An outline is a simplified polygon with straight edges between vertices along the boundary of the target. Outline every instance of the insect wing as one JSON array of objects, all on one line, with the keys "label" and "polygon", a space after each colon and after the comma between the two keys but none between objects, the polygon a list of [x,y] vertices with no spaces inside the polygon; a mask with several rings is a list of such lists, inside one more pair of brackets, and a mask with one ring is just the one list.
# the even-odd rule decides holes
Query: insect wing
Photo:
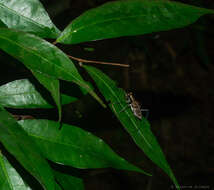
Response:
[{"label": "insect wing", "polygon": [[137,118],[142,119],[142,116],[141,107],[139,103],[140,102],[135,101],[133,102],[132,102],[130,106],[131,106],[131,109],[133,113]]},{"label": "insect wing", "polygon": [[127,103],[129,104],[133,113],[138,119],[142,119],[142,116],[141,107],[138,101],[136,101],[132,93],[133,92],[130,92],[126,94]]}]

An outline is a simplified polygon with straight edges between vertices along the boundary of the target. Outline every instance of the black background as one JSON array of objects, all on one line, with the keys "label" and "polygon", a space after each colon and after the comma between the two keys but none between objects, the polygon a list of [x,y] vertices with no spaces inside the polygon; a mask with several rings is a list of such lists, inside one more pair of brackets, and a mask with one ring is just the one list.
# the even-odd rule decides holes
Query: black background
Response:
[{"label": "black background", "polygon": [[[214,109],[214,90],[213,86],[214,78],[213,52],[214,48],[213,26],[214,17],[212,15],[201,18],[194,24],[185,28],[147,35],[104,40],[73,45],[56,45],[68,54],[81,58],[104,61],[109,61],[130,64],[130,69],[111,66],[102,66],[94,65],[101,69],[113,79],[118,81],[119,86],[128,91],[132,91],[143,107],[150,110],[149,119],[152,130],[159,142],[180,184],[182,189],[209,189],[213,188],[214,160],[213,150],[214,146],[214,127],[213,123]],[[63,122],[73,124],[92,132],[103,139],[119,154],[129,161],[146,170],[153,173],[153,177],[148,177],[138,173],[111,169],[87,170],[74,170],[80,175],[84,178],[86,190],[111,190],[126,189],[143,190],[172,189],[172,183],[165,173],[151,162],[134,143],[130,137],[109,110],[105,110],[93,100],[89,95],[74,104],[63,106]],[[55,24],[62,30],[76,17],[88,9],[98,6],[108,1],[102,0],[41,0]],[[0,54],[1,68],[0,72],[2,85],[15,79],[30,78],[38,87],[44,96],[50,95],[37,84],[29,71],[21,64],[1,51]],[[13,113],[32,115],[37,118],[47,118],[57,120],[57,110],[9,110]],[[214,3],[210,0],[202,1],[181,1],[207,8],[214,8]],[[63,91],[72,94],[69,83],[61,82]],[[85,78],[90,80],[86,73],[80,69]],[[95,48],[92,52],[84,50],[86,48]],[[74,169],[66,167],[65,171],[70,172]]]}]

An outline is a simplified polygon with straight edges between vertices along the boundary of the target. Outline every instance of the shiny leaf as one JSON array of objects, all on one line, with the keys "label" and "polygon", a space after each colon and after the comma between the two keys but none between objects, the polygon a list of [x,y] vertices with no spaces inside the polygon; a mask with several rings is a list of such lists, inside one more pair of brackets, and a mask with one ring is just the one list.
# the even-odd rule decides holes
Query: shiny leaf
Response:
[{"label": "shiny leaf", "polygon": [[81,178],[76,177],[66,174],[56,171],[54,171],[54,173],[56,180],[63,188],[63,190],[84,190],[84,186],[83,181]]},{"label": "shiny leaf", "polygon": [[111,109],[120,121],[124,127],[131,136],[135,142],[144,152],[150,159],[166,172],[175,184],[175,185],[179,187],[176,179],[170,167],[167,162],[163,153],[157,141],[150,128],[150,124],[145,118],[139,119],[134,115],[130,107],[126,101],[126,92],[120,88],[117,88],[116,83],[112,80],[109,77],[99,70],[93,67],[89,66],[84,66],[97,85],[99,89],[107,101],[112,102],[109,105]]},{"label": "shiny leaf", "polygon": [[40,151],[34,142],[23,129],[16,121],[7,111],[0,107],[0,141],[4,146],[7,150],[9,152],[13,155],[26,170],[38,180],[45,190],[53,190],[55,186],[54,178],[52,172],[52,171],[48,163],[43,157],[40,153]]},{"label": "shiny leaf", "polygon": [[56,182],[55,185],[55,189],[53,190],[65,190],[63,189],[62,189]]},{"label": "shiny leaf", "polygon": [[56,38],[59,34],[60,32],[52,22],[49,17],[47,13],[42,5],[39,1],[39,0],[7,0],[1,0],[0,3],[0,21],[1,21],[9,28],[11,28],[23,31],[32,33],[41,37],[52,38]]},{"label": "shiny leaf", "polygon": [[[10,108],[52,108],[53,106],[48,103],[36,90],[32,83],[27,79],[22,79],[20,80],[16,80],[8,83],[4,85],[0,86],[0,105]],[[67,104],[77,100],[75,97],[71,97],[66,95],[61,95],[62,100],[62,104]]]},{"label": "shiny leaf", "polygon": [[119,156],[102,140],[88,132],[74,126],[63,124],[61,130],[58,130],[58,123],[53,121],[45,120],[22,120],[18,122],[28,134],[29,134],[39,147],[45,157],[50,160],[54,162],[79,168],[102,168],[111,167],[119,169],[141,172],[142,173],[149,175],[149,174],[131,164]]},{"label": "shiny leaf", "polygon": [[70,96],[63,94],[61,94],[61,103],[62,105],[69,104],[78,100],[78,98]]},{"label": "shiny leaf", "polygon": [[31,188],[27,185],[25,184],[23,180],[19,174],[15,169],[1,153],[0,154],[0,189],[3,190],[31,190]]},{"label": "shiny leaf", "polygon": [[33,35],[8,29],[0,29],[0,48],[12,56],[19,60],[27,67],[31,70],[34,71],[51,76],[56,79],[60,79],[68,81],[73,82],[78,85],[83,89],[91,94],[101,105],[105,106],[100,98],[96,94],[88,83],[84,81],[78,72],[75,66],[69,58],[59,49],[55,46],[48,42],[40,38]]},{"label": "shiny leaf", "polygon": [[0,27],[6,27],[7,29],[7,27],[0,19]]},{"label": "shiny leaf", "polygon": [[57,40],[57,42],[68,44],[74,44],[88,41],[119,37],[122,36],[128,36],[145,34],[155,32],[168,30],[183,27],[190,24],[194,22],[201,16],[205,14],[214,13],[214,11],[184,4],[176,2],[167,1],[163,0],[158,1],[154,0],[130,0],[128,1],[122,1],[110,2],[103,5],[99,7],[87,11],[77,18],[70,23],[65,29]]},{"label": "shiny leaf", "polygon": [[51,95],[53,98],[57,106],[58,110],[59,121],[61,121],[62,111],[61,107],[60,90],[60,85],[59,80],[55,78],[37,71],[32,71],[33,74],[36,78],[46,89],[50,91]]}]

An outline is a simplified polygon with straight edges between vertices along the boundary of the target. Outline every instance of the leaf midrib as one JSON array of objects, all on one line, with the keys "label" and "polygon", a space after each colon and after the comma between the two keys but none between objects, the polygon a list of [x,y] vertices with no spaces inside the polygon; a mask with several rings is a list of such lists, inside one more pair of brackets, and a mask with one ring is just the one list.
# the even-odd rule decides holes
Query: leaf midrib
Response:
[{"label": "leaf midrib", "polygon": [[[0,38],[4,39],[8,41],[13,44],[17,45],[18,47],[22,48],[26,51],[31,53],[36,56],[37,56],[42,60],[43,60],[49,64],[52,65],[49,61],[49,60],[45,58],[42,56],[41,56],[34,51],[32,51],[14,41],[13,41],[6,37],[1,35]],[[66,73],[71,76],[71,77],[75,79],[76,80],[72,80],[72,81],[78,83],[76,84],[80,84],[86,88],[89,86],[83,84],[81,80],[80,80],[74,76],[72,75],[68,72],[56,64],[54,64],[58,69]],[[38,72],[44,73],[39,70],[35,69],[34,69],[32,69],[37,71]]]},{"label": "leaf midrib", "polygon": [[26,95],[30,94],[28,95],[35,95],[33,94],[38,95],[40,94],[32,91],[30,91],[28,92],[19,93],[15,94],[17,93],[11,94],[8,93],[7,95],[0,95],[0,99],[3,98],[10,96],[15,96]]},{"label": "leaf midrib", "polygon": [[[168,165],[167,163],[163,162],[161,161],[163,160],[159,160],[161,163],[162,165],[163,163],[162,167],[167,170],[168,170],[170,171],[166,172],[174,181],[174,175],[171,171],[171,169]],[[153,151],[152,144],[151,146],[145,138],[141,131],[139,130],[135,124],[135,123],[132,119],[129,114],[125,109],[124,111],[129,117],[132,122],[138,131],[140,131],[140,133],[144,139],[145,141],[145,143],[146,141],[148,145]],[[90,71],[92,72],[99,78],[100,78],[101,82],[102,80],[104,84],[106,84],[107,87],[113,92],[108,84],[106,83],[105,82],[102,78],[99,77],[99,75],[97,75],[94,71]],[[115,96],[117,100],[119,99],[120,100],[119,98],[116,97],[118,96]],[[118,103],[119,101],[120,106],[122,105],[119,100]]]},{"label": "leaf midrib", "polygon": [[[134,122],[132,118],[128,112],[129,111],[124,110],[124,111],[128,116],[128,117],[133,124],[136,130],[139,131],[140,131],[140,135],[142,136],[144,140],[151,149],[152,149],[152,147],[148,141],[146,139],[139,128],[138,130],[138,127],[137,127],[135,122]],[[92,71],[90,71],[94,73],[93,74],[97,76],[109,89],[112,93],[116,99],[117,99],[120,106],[123,107],[121,103],[119,98],[118,97],[114,95],[114,92],[111,88],[106,82],[104,82],[106,81],[101,78],[100,77],[100,76],[95,73],[97,72]]]},{"label": "leaf midrib", "polygon": [[[79,146],[75,146],[77,145],[66,143],[68,142],[63,142],[57,141],[52,138],[47,138],[40,136],[36,135],[36,134],[31,132],[27,132],[29,136],[31,136],[37,139],[42,139],[40,140],[46,141],[50,143],[54,143],[64,146],[68,146],[66,147],[72,148],[80,151],[77,152],[81,152],[80,154],[86,153],[84,152],[86,151]],[[103,161],[107,163],[110,167],[111,165],[108,164],[108,160],[109,159],[105,159],[105,157],[100,157],[100,154],[95,152],[90,151],[92,150],[88,151],[87,149],[87,154],[90,155],[95,156],[97,158],[102,158]],[[117,158],[121,158],[117,155],[115,155],[119,157]],[[49,126],[49,124],[46,125]],[[109,161],[111,161],[110,159]],[[122,159],[121,161],[123,161]],[[110,158],[111,160],[111,157]]]},{"label": "leaf midrib", "polygon": [[11,190],[13,190],[13,186],[10,178],[7,171],[4,160],[3,155],[0,155],[1,156],[0,160],[0,164],[1,164],[5,175],[3,176],[5,176],[7,180],[9,185],[10,185]]},{"label": "leaf midrib", "polygon": [[[29,160],[30,160],[31,170],[32,168],[33,172],[28,171],[31,173],[32,173],[35,178],[36,178],[40,177],[39,178],[38,180],[42,183],[40,184],[44,183],[43,185],[47,186],[45,185],[47,184],[43,181],[43,177],[41,177],[40,172],[37,171],[39,171],[37,167],[35,169],[34,164],[32,166],[32,162],[33,163],[31,159],[26,159]],[[16,134],[15,136],[13,132],[11,132],[10,127],[4,127],[6,132],[7,132],[12,136],[15,138],[16,143],[19,148],[19,151],[22,152],[23,155],[27,155],[25,154],[25,150],[23,150],[22,145],[21,147],[18,139],[17,141]],[[19,125],[17,122],[13,124],[18,125]],[[21,143],[22,144],[23,144],[22,140]],[[39,155],[41,156],[40,153]],[[10,123],[9,125],[11,125]]]},{"label": "leaf midrib", "polygon": [[51,29],[50,26],[41,24],[37,22],[32,19],[30,19],[30,18],[25,16],[14,10],[0,3],[0,7],[2,7],[4,10],[4,8],[9,10],[7,11],[10,11],[16,15],[25,19],[26,20],[28,20],[30,22],[43,28],[48,27],[50,29]]},{"label": "leaf midrib", "polygon": [[[101,24],[103,23],[107,23],[115,20],[116,21],[118,20],[119,21],[123,19],[123,20],[127,20],[131,18],[143,17],[144,14],[142,14],[138,15],[125,17],[120,17],[109,19],[107,19],[101,22],[100,20],[100,22],[96,22],[86,25],[85,25],[81,27],[72,29],[72,30],[65,35],[60,38],[60,36],[57,41],[60,40],[60,41],[66,38],[73,33],[77,33],[76,32],[88,27]],[[74,24],[75,24],[75,20],[74,19],[74,23],[73,23],[71,23],[71,28],[72,26]]]},{"label": "leaf midrib", "polygon": [[[78,28],[72,28],[73,25],[75,25],[75,22],[79,23],[81,20],[80,18],[80,21],[79,22],[78,17],[73,23],[71,23],[70,27],[71,25],[72,30],[65,35],[60,38],[60,36],[57,41],[59,40],[60,41],[66,38],[73,33],[77,33],[76,32],[81,30],[85,28],[87,28],[91,26],[98,25],[104,23],[106,23],[114,21],[118,22],[119,21],[123,20],[134,19],[138,17],[146,17],[149,15],[143,14],[136,14],[138,15],[134,15],[123,17],[116,17],[109,19],[104,20],[97,22],[92,23],[87,25],[84,25]],[[84,14],[79,17],[84,16],[88,16],[87,14]],[[151,15],[157,15],[155,13]],[[208,13],[209,13],[208,9],[207,12]],[[196,15],[194,16],[198,16],[200,15]],[[201,9],[199,8],[198,8],[199,10]],[[150,16],[151,14],[151,13],[149,14]],[[175,4],[177,3],[172,3]],[[205,10],[204,13],[205,15]],[[164,3],[166,3],[165,1]],[[195,8],[197,8],[196,6]],[[92,15],[88,15],[90,16]],[[180,17],[180,14],[179,15]]]},{"label": "leaf midrib", "polygon": [[[56,64],[54,64],[58,70],[67,74],[73,79],[69,80],[66,80],[66,81],[74,82],[75,83],[81,87],[87,90],[104,108],[105,106],[105,105],[93,91],[86,83],[86,82],[81,79],[82,78],[78,79],[74,74],[73,71],[70,72]],[[30,50],[30,47],[28,50],[26,47],[22,46],[16,42],[11,40],[8,38],[4,36],[0,36],[0,38],[4,39],[4,40],[8,41],[12,44],[14,44],[19,47],[24,49],[26,51],[31,53],[36,56],[37,56],[42,60],[43,60],[49,64],[50,65],[52,65],[52,63],[48,60],[42,56],[41,56],[34,51]],[[44,73],[42,72],[36,68],[35,69],[31,69],[37,72]],[[75,70],[74,71],[75,73],[81,77],[77,71]],[[63,77],[62,78],[61,76],[57,78],[59,78],[63,80],[65,80]],[[67,55],[63,54],[61,55],[66,57],[66,56]],[[67,57],[68,60],[70,61],[71,60]],[[72,62],[69,64],[73,64]],[[75,65],[74,68],[75,69]],[[48,73],[47,75],[49,75]],[[54,75],[53,77],[55,77]]]}]

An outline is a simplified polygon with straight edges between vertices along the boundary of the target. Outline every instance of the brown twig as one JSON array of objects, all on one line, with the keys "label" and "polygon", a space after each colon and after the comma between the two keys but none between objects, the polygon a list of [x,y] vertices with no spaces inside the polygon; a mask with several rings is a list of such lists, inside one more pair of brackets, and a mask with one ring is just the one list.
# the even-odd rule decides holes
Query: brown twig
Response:
[{"label": "brown twig", "polygon": [[17,120],[23,120],[30,119],[34,119],[34,117],[30,115],[13,115],[14,119]]},{"label": "brown twig", "polygon": [[67,56],[74,60],[78,61],[82,63],[92,63],[99,64],[108,65],[117,66],[124,67],[128,67],[131,65],[117,63],[107,62],[100,61],[88,60],[80,58],[75,57],[70,55]]}]

